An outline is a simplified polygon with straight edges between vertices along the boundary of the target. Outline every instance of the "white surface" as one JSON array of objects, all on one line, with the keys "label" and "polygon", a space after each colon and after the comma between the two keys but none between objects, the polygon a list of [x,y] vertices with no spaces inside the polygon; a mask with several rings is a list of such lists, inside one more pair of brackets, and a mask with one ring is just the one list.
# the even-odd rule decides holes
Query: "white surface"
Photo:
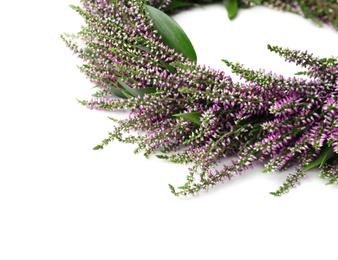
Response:
[{"label": "white surface", "polygon": [[[5,1],[0,9],[1,47],[1,119],[0,138],[1,152],[0,175],[0,260],[44,259],[80,260],[169,259],[261,259],[336,259],[337,208],[338,186],[324,186],[325,182],[317,177],[318,173],[314,170],[299,188],[280,198],[271,197],[268,193],[280,185],[285,176],[281,174],[264,175],[259,168],[197,197],[177,198],[170,193],[167,184],[183,184],[188,167],[164,162],[155,158],[147,160],[141,155],[133,155],[133,147],[114,143],[102,151],[93,151],[92,148],[104,138],[113,125],[105,113],[88,110],[77,104],[76,98],[84,99],[89,98],[92,87],[76,67],[79,62],[64,45],[59,36],[63,32],[76,32],[83,20],[67,6],[78,1],[72,0],[52,1],[24,1],[18,5],[17,1]],[[318,28],[309,21],[293,15],[267,9],[262,7],[249,10],[241,10],[235,21],[228,21],[226,12],[221,5],[212,5],[176,15],[176,19],[186,31],[196,48],[200,63],[205,63],[215,68],[225,69],[220,59],[238,60],[250,67],[271,69],[281,73],[292,73],[294,68],[266,49],[267,43],[296,48],[307,49],[319,55],[338,55],[338,33],[328,28]]]}]

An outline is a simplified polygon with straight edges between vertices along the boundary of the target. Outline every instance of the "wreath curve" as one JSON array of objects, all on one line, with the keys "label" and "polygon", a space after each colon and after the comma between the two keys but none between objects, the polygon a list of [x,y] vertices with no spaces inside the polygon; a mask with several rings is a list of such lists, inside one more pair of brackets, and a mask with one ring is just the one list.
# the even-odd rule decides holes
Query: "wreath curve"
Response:
[{"label": "wreath curve", "polygon": [[[320,177],[328,180],[328,184],[338,183],[338,58],[318,58],[306,51],[293,50],[269,45],[267,49],[305,69],[294,77],[286,77],[261,70],[248,69],[238,63],[222,60],[243,80],[236,82],[222,71],[198,65],[195,51],[189,39],[180,26],[165,13],[176,11],[194,5],[198,1],[186,0],[149,0],[146,4],[141,0],[81,0],[82,7],[72,6],[84,19],[86,24],[76,37],[65,34],[61,36],[66,45],[84,62],[80,69],[98,89],[91,101],[78,101],[91,109],[111,111],[126,109],[130,110],[129,118],[121,120],[110,118],[117,123],[104,141],[93,149],[101,149],[114,140],[137,145],[135,152],[143,152],[146,157],[152,154],[175,163],[191,164],[186,183],[178,188],[168,185],[175,196],[194,194],[228,180],[240,174],[257,162],[265,163],[265,172],[284,171],[296,165],[296,170],[289,174],[283,184],[272,194],[279,196],[296,186],[309,169],[320,167]],[[337,29],[338,25],[338,1],[224,0],[230,20],[234,18],[239,8],[262,4],[300,14],[319,23],[325,23]],[[220,166],[220,159],[233,156],[237,158],[230,163]]]}]

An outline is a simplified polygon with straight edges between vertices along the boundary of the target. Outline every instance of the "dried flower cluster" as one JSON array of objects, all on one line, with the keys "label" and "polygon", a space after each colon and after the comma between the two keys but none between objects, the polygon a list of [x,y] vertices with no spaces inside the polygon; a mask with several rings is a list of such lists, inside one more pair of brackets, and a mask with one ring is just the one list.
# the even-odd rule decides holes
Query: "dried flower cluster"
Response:
[{"label": "dried flower cluster", "polygon": [[[318,58],[307,52],[296,51],[268,45],[269,50],[304,68],[304,78],[297,77],[289,78],[269,72],[249,70],[237,63],[224,61],[234,72],[242,77],[241,82],[235,82],[223,72],[199,65],[162,43],[160,34],[154,30],[154,22],[145,9],[141,0],[129,0],[116,3],[103,0],[82,0],[83,7],[72,7],[85,19],[86,25],[79,34],[78,40],[65,36],[61,36],[69,48],[85,62],[80,68],[96,86],[99,90],[91,101],[80,101],[91,109],[113,111],[123,109],[130,109],[129,118],[120,120],[113,119],[116,123],[115,127],[96,149],[100,149],[114,140],[137,145],[135,152],[143,152],[147,156],[154,153],[160,158],[169,160],[176,163],[191,163],[186,183],[177,189],[169,185],[172,192],[176,195],[195,194],[201,190],[206,190],[241,173],[258,162],[265,163],[266,172],[285,170],[295,165],[298,170],[288,176],[284,184],[273,194],[281,195],[297,184],[305,175],[307,170],[317,166],[321,167],[320,177],[328,179],[330,184],[338,182],[338,58]],[[220,159],[233,156],[237,158],[229,164],[220,165]]]}]

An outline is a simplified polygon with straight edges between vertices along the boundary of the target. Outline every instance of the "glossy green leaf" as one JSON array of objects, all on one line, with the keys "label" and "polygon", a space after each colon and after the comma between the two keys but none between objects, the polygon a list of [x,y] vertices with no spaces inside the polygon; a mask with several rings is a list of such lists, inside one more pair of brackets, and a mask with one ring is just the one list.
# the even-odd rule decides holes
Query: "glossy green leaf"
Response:
[{"label": "glossy green leaf", "polygon": [[142,98],[144,95],[144,94],[148,94],[155,93],[156,91],[156,87],[147,87],[145,88],[137,89],[137,91]]},{"label": "glossy green leaf", "polygon": [[123,94],[122,90],[119,89],[113,86],[111,86],[111,93],[118,97],[122,98],[126,98],[127,97]]},{"label": "glossy green leaf", "polygon": [[133,96],[128,93],[129,92],[123,91],[122,90],[123,95],[127,98],[133,98]]},{"label": "glossy green leaf", "polygon": [[122,78],[118,78],[117,80],[120,85],[124,90],[121,91],[122,95],[123,95],[128,98],[136,97],[140,96],[143,97],[145,93],[146,94],[154,93],[156,91],[156,87],[150,87],[138,89],[134,89],[129,86],[123,82]]},{"label": "glossy green leaf", "polygon": [[229,19],[231,19],[231,20],[235,18],[237,14],[238,10],[238,0],[223,0],[224,6],[226,7],[228,14]]},{"label": "glossy green leaf", "polygon": [[328,146],[324,148],[319,156],[314,161],[310,163],[306,166],[305,166],[303,170],[306,171],[307,171],[318,166],[321,167],[324,165],[327,160],[328,160],[335,154],[332,147],[328,147]]},{"label": "glossy green leaf", "polygon": [[179,8],[186,7],[190,7],[194,5],[194,4],[190,2],[177,1],[173,1],[168,5],[169,6],[165,8],[165,11],[168,11],[173,10]]},{"label": "glossy green leaf", "polygon": [[173,116],[177,117],[181,117],[190,121],[195,124],[199,125],[201,124],[200,120],[201,112],[190,112],[186,113],[174,114]]},{"label": "glossy green leaf", "polygon": [[174,49],[179,53],[181,53],[192,61],[197,61],[196,53],[192,44],[188,37],[179,24],[175,21],[169,16],[163,12],[149,5],[145,5],[145,9],[149,14],[150,18],[154,20],[154,29],[158,31],[158,32],[162,37],[161,41],[166,45]]},{"label": "glossy green leaf", "polygon": [[169,64],[165,62],[161,61],[160,62],[170,73],[175,74],[177,72],[176,69]]},{"label": "glossy green leaf", "polygon": [[122,78],[118,78],[117,80],[121,87],[127,91],[127,93],[128,93],[133,96],[136,97],[137,97],[138,94],[135,89],[134,89],[130,87],[126,84],[123,82]]}]

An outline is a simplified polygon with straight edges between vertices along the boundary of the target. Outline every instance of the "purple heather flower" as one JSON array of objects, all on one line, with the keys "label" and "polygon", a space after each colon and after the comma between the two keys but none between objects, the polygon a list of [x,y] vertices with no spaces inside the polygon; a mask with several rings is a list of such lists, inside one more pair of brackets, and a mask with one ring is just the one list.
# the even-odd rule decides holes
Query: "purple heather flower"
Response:
[{"label": "purple heather flower", "polygon": [[[66,36],[62,36],[66,44],[84,62],[80,69],[99,89],[92,101],[80,101],[91,109],[111,111],[126,109],[130,110],[129,118],[113,121],[117,123],[104,141],[94,149],[100,149],[114,140],[136,144],[135,152],[143,151],[146,156],[155,153],[158,157],[178,163],[192,163],[187,178],[187,183],[177,191],[171,185],[170,188],[175,195],[195,194],[202,189],[207,190],[219,183],[228,180],[250,168],[256,162],[268,161],[265,166],[267,172],[287,169],[293,165],[303,167],[317,158],[325,147],[332,147],[334,156],[323,165],[329,168],[322,175],[331,177],[333,183],[337,181],[337,170],[336,165],[338,149],[338,59],[320,59],[307,52],[295,51],[274,46],[268,46],[270,50],[306,69],[307,78],[294,77],[287,78],[268,71],[247,69],[238,63],[224,61],[235,73],[241,76],[240,82],[234,82],[230,76],[221,71],[196,64],[162,43],[161,38],[154,30],[154,23],[143,7],[143,0],[133,0],[110,3],[103,0],[82,0],[83,7],[72,7],[85,18],[86,24],[79,35],[83,43],[75,43]],[[300,168],[293,174],[289,175],[283,185],[274,195],[280,195],[296,185],[305,174]],[[221,170],[217,167],[221,158],[232,157],[237,157],[229,164],[224,165]],[[193,115],[198,117],[199,124],[188,118],[174,116],[180,114]],[[166,7],[171,1],[155,1],[150,3]]]}]

